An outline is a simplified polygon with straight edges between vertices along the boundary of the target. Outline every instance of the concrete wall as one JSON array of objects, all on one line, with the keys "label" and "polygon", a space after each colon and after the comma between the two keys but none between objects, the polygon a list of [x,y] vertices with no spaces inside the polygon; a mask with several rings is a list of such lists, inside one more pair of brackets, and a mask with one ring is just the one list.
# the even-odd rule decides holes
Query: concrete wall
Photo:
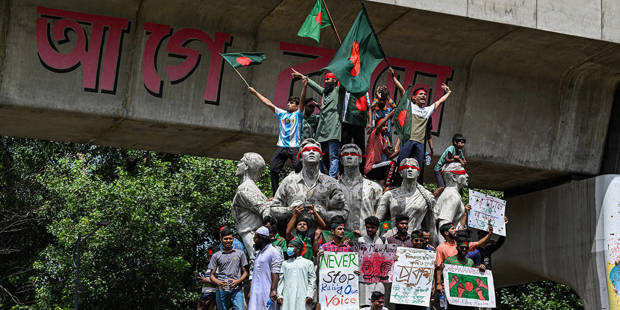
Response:
[{"label": "concrete wall", "polygon": [[506,213],[510,220],[507,229],[507,242],[493,257],[494,274],[497,278],[496,285],[503,286],[519,284],[539,280],[549,279],[569,285],[576,290],[583,302],[585,309],[616,309],[609,307],[605,261],[606,242],[610,236],[604,236],[604,231],[617,230],[619,227],[604,227],[607,218],[617,218],[618,210],[617,204],[605,213],[602,203],[610,184],[619,175],[605,175],[580,181],[576,181],[544,190],[508,198]]},{"label": "concrete wall", "polygon": [[[184,80],[172,84],[165,67],[181,64],[184,60],[167,54],[170,36],[163,40],[156,56],[157,73],[163,79],[161,96],[154,96],[145,87],[142,62],[149,34],[144,30],[147,23],[170,25],[174,34],[185,28],[199,29],[214,39],[216,32],[228,33],[232,38],[228,51],[262,51],[269,57],[265,64],[241,70],[250,83],[269,98],[277,94],[299,93],[299,85],[278,84],[284,70],[293,65],[300,68],[313,58],[283,51],[283,44],[301,44],[308,50],[328,52],[339,47],[330,29],[324,29],[319,47],[310,39],[297,37],[296,33],[313,1],[281,0],[228,2],[184,0],[173,2],[157,0],[88,2],[73,0],[2,0],[0,43],[0,134],[71,141],[238,159],[246,151],[256,151],[269,158],[274,147],[277,127],[272,114],[248,95],[244,85],[229,66],[224,66],[218,86],[219,98],[217,104],[204,103],[203,95],[211,61],[210,50],[200,41],[189,42],[186,47],[196,50],[202,55],[196,69]],[[436,157],[448,145],[453,134],[458,131],[468,137],[467,154],[472,185],[486,188],[511,189],[542,181],[574,175],[594,175],[599,174],[615,88],[620,70],[620,46],[616,44],[522,27],[524,22],[512,25],[472,19],[467,15],[444,10],[440,1],[413,1],[395,3],[416,8],[377,3],[366,4],[372,21],[387,54],[393,58],[425,65],[452,68],[449,84],[454,91],[441,116],[440,136],[435,138]],[[69,72],[61,73],[47,69],[38,57],[36,34],[37,6],[127,19],[131,24],[122,41],[115,93],[87,90],[82,87],[85,65],[81,64]],[[359,11],[359,1],[343,0],[336,5],[327,1],[342,37]],[[69,30],[67,43],[57,45],[61,53],[70,53],[77,40],[76,34]],[[435,86],[436,78],[417,74],[415,82]],[[529,4],[525,3],[515,14],[525,19]],[[92,25],[83,27],[86,35],[92,38]],[[415,67],[403,74],[413,80]],[[424,6],[440,13],[418,10],[418,6]],[[469,9],[476,1],[461,1]],[[60,19],[49,19],[51,28]],[[379,78],[380,83],[386,79],[383,73]],[[329,61],[325,57],[314,61]],[[283,99],[274,103],[284,105]]]},{"label": "concrete wall", "polygon": [[620,23],[616,17],[620,14],[620,2],[613,0],[594,1],[590,0],[564,0],[560,1],[552,0],[369,0],[371,1],[436,12],[512,25],[582,37],[612,42],[620,43]]}]

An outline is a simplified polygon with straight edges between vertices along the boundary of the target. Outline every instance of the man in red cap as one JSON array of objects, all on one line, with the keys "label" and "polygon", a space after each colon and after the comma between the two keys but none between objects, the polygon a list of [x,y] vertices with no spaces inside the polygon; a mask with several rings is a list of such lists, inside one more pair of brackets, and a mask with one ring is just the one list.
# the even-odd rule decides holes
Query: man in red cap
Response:
[{"label": "man in red cap", "polygon": [[[320,107],[321,111],[315,139],[321,144],[321,148],[328,154],[328,164],[323,160],[321,170],[324,174],[328,169],[328,173],[332,178],[337,178],[338,174],[339,152],[341,137],[342,122],[340,116],[345,98],[346,90],[340,86],[334,74],[327,72],[324,77],[325,87],[322,87],[312,80],[308,78],[308,84],[313,90],[322,95]],[[306,79],[307,77],[293,69],[293,76]]]}]

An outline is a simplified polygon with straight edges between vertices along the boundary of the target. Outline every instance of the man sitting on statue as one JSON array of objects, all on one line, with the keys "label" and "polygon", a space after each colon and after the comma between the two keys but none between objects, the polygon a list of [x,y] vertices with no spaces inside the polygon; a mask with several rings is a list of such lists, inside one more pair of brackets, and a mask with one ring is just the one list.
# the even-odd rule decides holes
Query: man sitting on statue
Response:
[{"label": "man sitting on statue", "polygon": [[[288,159],[290,159],[294,168],[298,172],[301,168],[297,156],[300,140],[304,115],[304,103],[300,101],[298,97],[289,97],[286,111],[277,107],[268,99],[253,88],[249,86],[248,91],[255,96],[268,108],[273,112],[278,119],[280,131],[276,149],[271,160],[270,167],[271,188],[274,194],[278,187],[280,174],[281,170]],[[304,84],[308,83],[306,78]]]},{"label": "man sitting on statue", "polygon": [[395,169],[397,164],[393,159],[398,156],[400,141],[399,139],[393,152],[391,150],[385,136],[389,131],[388,121],[391,119],[395,110],[391,110],[384,118],[380,119],[376,125],[376,128],[369,134],[367,143],[366,154],[366,160],[364,166],[364,173],[366,177],[372,180],[376,180],[386,189],[390,187]]},{"label": "man sitting on statue", "polygon": [[[305,139],[301,145],[301,151],[297,154],[302,160],[303,166],[300,172],[290,174],[284,179],[276,192],[270,208],[270,214],[280,223],[287,223],[295,208],[300,205],[313,205],[315,210],[323,218],[329,218],[333,216],[338,215],[345,217],[348,216],[348,212],[345,208],[344,197],[341,189],[336,180],[324,174],[320,173],[318,165],[322,154],[320,144],[313,139]],[[285,225],[278,228],[280,232],[285,232]]]}]

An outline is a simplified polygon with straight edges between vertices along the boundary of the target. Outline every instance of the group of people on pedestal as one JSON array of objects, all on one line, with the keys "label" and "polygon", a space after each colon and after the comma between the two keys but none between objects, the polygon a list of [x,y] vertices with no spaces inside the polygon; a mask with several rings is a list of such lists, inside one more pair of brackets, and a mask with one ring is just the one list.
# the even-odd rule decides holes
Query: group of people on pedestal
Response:
[{"label": "group of people on pedestal", "polygon": [[[210,257],[209,272],[199,278],[205,285],[204,297],[215,291],[218,309],[269,309],[298,310],[315,308],[317,301],[317,261],[326,252],[350,252],[354,243],[388,244],[436,251],[435,296],[443,294],[442,268],[445,263],[476,267],[482,270],[491,268],[491,255],[503,242],[505,238],[493,239],[493,226],[473,239],[467,227],[468,205],[462,204],[460,191],[467,185],[466,161],[463,150],[467,140],[457,133],[434,167],[438,190],[432,193],[422,186],[421,174],[425,157],[425,146],[429,139],[428,120],[435,110],[449,98],[451,91],[447,85],[442,85],[445,94],[434,103],[427,105],[427,91],[421,88],[406,93],[393,70],[388,68],[401,97],[409,93],[407,113],[403,117],[409,131],[392,134],[395,105],[385,86],[379,86],[366,115],[366,127],[347,123],[348,105],[355,101],[330,72],[325,74],[323,87],[294,69],[291,76],[301,79],[303,85],[300,97],[290,97],[285,110],[277,107],[268,99],[250,86],[249,92],[273,112],[279,124],[279,138],[269,167],[274,197],[268,199],[255,184],[266,163],[258,153],[246,153],[239,162],[236,173],[241,180],[231,207],[241,247],[235,247],[235,232],[226,226],[220,231],[221,249]],[[404,309],[402,305],[392,305],[385,300],[390,288],[382,283],[363,283],[359,285],[360,305],[380,310],[386,306]],[[288,159],[295,169],[280,182],[280,172]],[[307,96],[307,86],[322,97],[318,100]],[[248,282],[249,291],[245,295],[242,284]],[[317,107],[321,113],[313,114]]]}]

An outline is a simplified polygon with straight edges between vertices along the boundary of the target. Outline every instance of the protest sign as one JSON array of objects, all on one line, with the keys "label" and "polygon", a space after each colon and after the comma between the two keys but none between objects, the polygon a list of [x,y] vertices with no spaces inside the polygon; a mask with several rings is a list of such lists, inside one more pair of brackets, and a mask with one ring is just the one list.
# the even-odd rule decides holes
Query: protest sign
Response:
[{"label": "protest sign", "polygon": [[506,201],[486,194],[471,190],[469,190],[469,203],[471,207],[468,217],[468,226],[472,228],[488,231],[489,222],[493,227],[493,233],[503,236],[506,236],[506,229],[504,220],[505,214]]},{"label": "protest sign", "polygon": [[476,268],[456,265],[446,264],[443,271],[444,287],[449,304],[454,305],[477,307],[495,308],[496,306],[494,286],[492,273],[489,269],[483,272]]},{"label": "protest sign", "polygon": [[398,259],[393,268],[393,282],[390,298],[390,302],[400,304],[406,304],[430,307],[430,298],[432,287],[434,272],[434,267],[436,252],[422,249],[398,247],[397,252]]},{"label": "protest sign", "polygon": [[333,252],[324,252],[319,261],[319,298],[321,309],[352,310],[359,310],[359,301],[358,276],[353,272],[359,270],[358,261],[358,252],[343,252],[339,253]]},{"label": "protest sign", "polygon": [[389,283],[390,281],[392,265],[394,264],[394,257],[396,253],[397,246],[393,244],[373,244],[359,243],[353,249],[358,252],[360,271],[360,281],[364,283],[379,283],[377,282]]}]

